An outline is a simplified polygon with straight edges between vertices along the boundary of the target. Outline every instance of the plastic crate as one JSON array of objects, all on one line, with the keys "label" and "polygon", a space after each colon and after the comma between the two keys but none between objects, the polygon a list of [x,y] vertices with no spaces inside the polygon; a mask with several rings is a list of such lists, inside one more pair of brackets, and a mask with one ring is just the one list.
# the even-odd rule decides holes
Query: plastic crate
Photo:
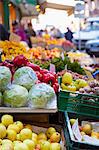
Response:
[{"label": "plastic crate", "polygon": [[60,91],[58,98],[58,110],[60,111],[64,111],[75,112],[87,115],[91,115],[97,117],[99,116],[99,97],[97,96],[90,95],[86,94],[75,93],[67,91]]},{"label": "plastic crate", "polygon": [[98,118],[93,118],[89,116],[87,116],[87,117],[83,115],[82,117],[81,114],[77,114],[69,113],[65,112],[64,115],[65,118],[64,119],[65,122],[63,123],[65,124],[64,133],[66,141],[66,150],[99,150],[99,146],[92,145],[91,142],[89,145],[88,143],[84,143],[72,140],[72,136],[71,132],[72,132],[69,120],[69,117],[72,118],[70,117],[79,118],[79,121],[85,120],[89,121],[87,120],[94,121],[99,121],[99,120],[96,119]]}]

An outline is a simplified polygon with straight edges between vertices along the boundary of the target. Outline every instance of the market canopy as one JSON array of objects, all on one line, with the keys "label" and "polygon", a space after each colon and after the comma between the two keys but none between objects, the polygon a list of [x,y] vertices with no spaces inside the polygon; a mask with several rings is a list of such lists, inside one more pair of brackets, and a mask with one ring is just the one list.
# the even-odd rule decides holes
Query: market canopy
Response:
[{"label": "market canopy", "polygon": [[62,1],[56,0],[39,0],[39,4],[41,5],[41,9],[44,10],[45,8],[49,8],[62,10],[66,10],[69,16],[70,15],[74,12],[75,3],[74,0],[60,0]]},{"label": "market canopy", "polygon": [[26,16],[36,16],[40,13],[36,10],[36,7],[35,7],[37,4],[37,0],[11,0],[9,1],[13,3],[18,7],[19,7],[20,10],[23,17]]}]

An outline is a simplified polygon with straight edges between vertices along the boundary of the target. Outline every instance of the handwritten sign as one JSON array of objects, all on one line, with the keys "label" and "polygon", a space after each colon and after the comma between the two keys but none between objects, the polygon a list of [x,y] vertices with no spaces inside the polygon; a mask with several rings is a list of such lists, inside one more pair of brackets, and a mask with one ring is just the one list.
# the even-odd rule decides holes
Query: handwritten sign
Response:
[{"label": "handwritten sign", "polygon": [[21,37],[14,33],[11,33],[9,39],[10,41],[15,42],[20,42],[21,38]]},{"label": "handwritten sign", "polygon": [[52,72],[56,72],[55,65],[54,64],[50,64],[50,71]]}]

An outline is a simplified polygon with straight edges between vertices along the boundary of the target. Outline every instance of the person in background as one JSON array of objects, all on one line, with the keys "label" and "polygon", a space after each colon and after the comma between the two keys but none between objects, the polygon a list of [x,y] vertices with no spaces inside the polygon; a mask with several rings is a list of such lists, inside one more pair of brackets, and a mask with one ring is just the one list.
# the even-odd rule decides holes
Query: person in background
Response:
[{"label": "person in background", "polygon": [[67,33],[66,31],[65,36],[66,40],[70,40],[68,41],[72,42],[73,36],[73,34],[71,30],[67,27]]},{"label": "person in background", "polygon": [[2,41],[9,40],[10,33],[8,32],[2,24],[0,24],[0,40]]},{"label": "person in background", "polygon": [[27,35],[26,34],[24,28],[25,27],[16,21],[15,20],[12,24],[13,30],[14,33],[21,37],[21,41],[26,41],[24,42],[28,43]]},{"label": "person in background", "polygon": [[28,35],[28,36],[32,37],[30,36],[36,37],[36,33],[33,28],[32,25],[32,23],[28,23],[28,27],[26,31],[26,32]]}]

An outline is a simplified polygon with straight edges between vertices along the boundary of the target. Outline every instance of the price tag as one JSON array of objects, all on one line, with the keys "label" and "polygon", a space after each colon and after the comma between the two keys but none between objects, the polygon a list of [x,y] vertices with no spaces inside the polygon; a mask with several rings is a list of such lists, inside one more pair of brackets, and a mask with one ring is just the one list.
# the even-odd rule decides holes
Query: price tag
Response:
[{"label": "price tag", "polygon": [[21,38],[21,37],[14,33],[11,33],[9,39],[10,41],[15,42],[20,42]]},{"label": "price tag", "polygon": [[62,51],[61,56],[61,57],[64,62],[65,56],[64,58],[64,53]]},{"label": "price tag", "polygon": [[84,70],[85,72],[89,80],[89,81],[94,80],[93,76],[92,76],[91,72],[85,69]]},{"label": "price tag", "polygon": [[56,72],[55,65],[54,64],[50,64],[50,71],[52,72]]},{"label": "price tag", "polygon": [[78,141],[82,141],[82,136],[79,129],[78,123],[78,119],[76,119],[76,120],[72,127],[72,130],[75,137]]}]

